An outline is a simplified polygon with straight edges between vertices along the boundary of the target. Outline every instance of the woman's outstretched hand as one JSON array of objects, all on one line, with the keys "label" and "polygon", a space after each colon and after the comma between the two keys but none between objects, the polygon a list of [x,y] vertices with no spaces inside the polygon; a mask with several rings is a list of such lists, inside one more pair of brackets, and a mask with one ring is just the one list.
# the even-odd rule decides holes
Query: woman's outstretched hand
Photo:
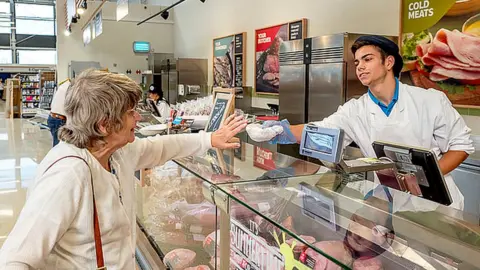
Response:
[{"label": "woman's outstretched hand", "polygon": [[220,149],[232,149],[241,147],[239,142],[231,142],[231,139],[240,132],[246,128],[247,124],[247,120],[243,116],[239,116],[235,117],[235,114],[233,114],[227,118],[221,128],[216,131],[212,133],[211,141],[212,147]]}]

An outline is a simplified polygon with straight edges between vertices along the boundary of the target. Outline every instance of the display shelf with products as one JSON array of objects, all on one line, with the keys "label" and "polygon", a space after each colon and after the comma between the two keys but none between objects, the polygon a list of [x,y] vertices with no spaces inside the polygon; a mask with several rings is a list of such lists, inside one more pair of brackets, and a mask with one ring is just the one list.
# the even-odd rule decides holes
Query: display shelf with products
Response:
[{"label": "display shelf with products", "polygon": [[240,149],[227,151],[211,150],[203,157],[186,157],[152,169],[142,177],[143,187],[137,188],[138,221],[143,225],[145,233],[158,245],[160,258],[172,263],[172,258],[185,258],[184,264],[170,269],[182,269],[199,265],[209,265],[210,269],[426,269],[480,269],[480,233],[479,218],[408,194],[374,185],[372,173],[347,174],[318,165],[286,156],[269,149],[243,143]]},{"label": "display shelf with products", "polygon": [[40,75],[39,73],[34,73],[32,74],[21,74],[17,77],[19,77],[21,81],[22,97],[22,117],[26,118],[33,117],[37,113],[37,109],[39,108],[41,92]]},{"label": "display shelf with products", "polygon": [[56,82],[56,72],[52,71],[42,71],[40,74],[41,93],[40,100],[39,108],[41,109],[50,110],[51,103],[53,99],[53,96],[56,91],[57,87]]}]

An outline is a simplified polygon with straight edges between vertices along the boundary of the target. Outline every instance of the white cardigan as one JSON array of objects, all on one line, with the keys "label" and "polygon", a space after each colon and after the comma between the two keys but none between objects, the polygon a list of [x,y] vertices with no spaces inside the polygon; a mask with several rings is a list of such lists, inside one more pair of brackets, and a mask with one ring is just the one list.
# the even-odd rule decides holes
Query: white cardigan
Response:
[{"label": "white cardigan", "polygon": [[[143,139],[138,139],[115,152],[112,157],[112,167],[116,170],[119,180],[112,174],[104,169],[96,159],[85,149],[79,149],[73,145],[62,142],[50,151],[39,166],[35,180],[29,191],[29,196],[13,230],[6,240],[0,252],[0,269],[78,269],[96,269],[96,260],[93,233],[93,218],[92,195],[89,170],[83,161],[73,158],[68,158],[58,162],[45,173],[46,168],[61,157],[69,155],[76,155],[85,159],[92,170],[105,262],[108,269],[135,269],[136,223],[135,198],[135,181],[134,172],[139,169],[152,167],[166,162],[171,159],[204,154],[211,146],[211,133],[206,133],[181,135],[159,136]],[[121,191],[123,204],[118,197]]]}]

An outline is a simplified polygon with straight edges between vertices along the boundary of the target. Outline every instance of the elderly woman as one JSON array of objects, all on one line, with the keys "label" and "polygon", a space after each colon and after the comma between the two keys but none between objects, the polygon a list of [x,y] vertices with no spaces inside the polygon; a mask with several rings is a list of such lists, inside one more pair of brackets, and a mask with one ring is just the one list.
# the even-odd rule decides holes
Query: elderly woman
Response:
[{"label": "elderly woman", "polygon": [[134,129],[141,116],[134,109],[141,97],[141,90],[137,84],[126,76],[113,74],[100,71],[89,70],[76,77],[66,97],[67,124],[60,130],[59,135],[61,142],[49,152],[38,167],[37,174],[29,192],[29,196],[13,230],[6,240],[0,252],[0,269],[94,269],[104,265],[111,269],[135,269],[136,221],[134,190],[135,184],[134,171],[164,163],[170,159],[202,154],[212,147],[223,149],[240,147],[237,143],[228,143],[229,140],[246,126],[246,121],[240,117],[229,117],[221,129],[213,133],[207,133],[164,136],[142,139],[135,139]]}]

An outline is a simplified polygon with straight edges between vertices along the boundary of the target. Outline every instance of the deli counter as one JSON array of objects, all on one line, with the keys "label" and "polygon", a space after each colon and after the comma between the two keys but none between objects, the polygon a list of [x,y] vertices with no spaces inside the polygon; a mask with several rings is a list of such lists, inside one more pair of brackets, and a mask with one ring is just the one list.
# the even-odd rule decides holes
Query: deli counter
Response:
[{"label": "deli counter", "polygon": [[235,150],[223,151],[212,149],[203,157],[190,157],[176,160],[143,172],[137,187],[137,216],[138,229],[137,262],[144,269],[327,269],[480,269],[480,234],[479,217],[452,209],[411,195],[373,184],[373,172],[346,174],[339,170],[297,159],[278,153],[267,145],[253,145],[242,142],[242,147]]}]

